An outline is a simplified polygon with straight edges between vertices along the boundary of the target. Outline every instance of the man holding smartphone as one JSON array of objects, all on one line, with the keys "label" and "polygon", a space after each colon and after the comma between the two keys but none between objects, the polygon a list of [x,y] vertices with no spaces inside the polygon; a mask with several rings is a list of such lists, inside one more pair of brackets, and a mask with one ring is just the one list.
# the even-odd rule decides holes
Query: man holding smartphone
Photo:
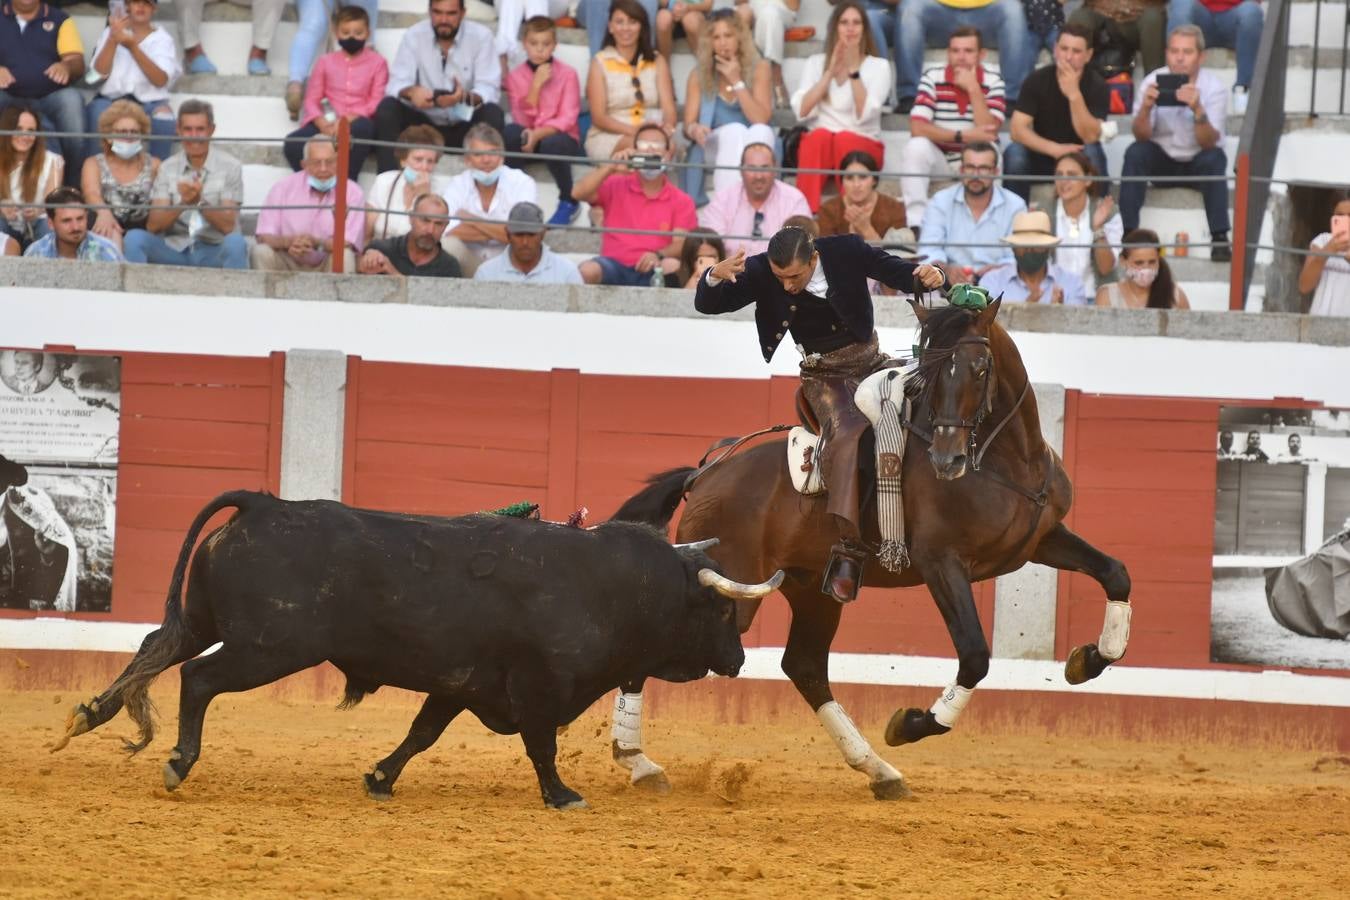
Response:
[{"label": "man holding smartphone", "polygon": [[1222,146],[1229,91],[1215,74],[1202,68],[1205,48],[1204,37],[1198,25],[1179,25],[1170,32],[1166,52],[1167,66],[1148,74],[1137,89],[1132,129],[1136,142],[1125,151],[1119,207],[1125,232],[1137,228],[1148,182],[1144,180],[1130,180],[1128,176],[1206,176],[1211,179],[1173,186],[1191,187],[1202,193],[1212,242],[1210,259],[1217,262],[1231,262],[1232,250],[1228,240],[1229,230],[1227,160]]}]

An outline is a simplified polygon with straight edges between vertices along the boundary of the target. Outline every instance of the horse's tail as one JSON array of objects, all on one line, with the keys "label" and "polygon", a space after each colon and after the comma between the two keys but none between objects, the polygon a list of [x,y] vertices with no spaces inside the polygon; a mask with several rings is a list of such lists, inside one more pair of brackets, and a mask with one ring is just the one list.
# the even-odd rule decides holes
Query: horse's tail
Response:
[{"label": "horse's tail", "polygon": [[88,703],[76,706],[67,720],[67,732],[52,749],[53,753],[63,748],[70,738],[94,729],[113,718],[123,706],[139,728],[140,740],[136,742],[126,741],[125,748],[131,753],[137,753],[150,743],[155,733],[154,706],[147,692],[155,678],[169,667],[195,656],[214,642],[213,636],[195,634],[186,623],[182,600],[182,589],[192,552],[200,533],[212,516],[224,509],[234,507],[242,510],[265,496],[249,491],[235,491],[221,495],[212,501],[196,516],[185,537],[171,577],[162,625],[146,637],[133,660],[108,689]]},{"label": "horse's tail", "polygon": [[648,479],[646,487],[626,501],[613,516],[612,520],[649,524],[662,530],[666,529],[684,495],[686,481],[691,473],[697,470],[693,467],[678,467],[653,475]]}]

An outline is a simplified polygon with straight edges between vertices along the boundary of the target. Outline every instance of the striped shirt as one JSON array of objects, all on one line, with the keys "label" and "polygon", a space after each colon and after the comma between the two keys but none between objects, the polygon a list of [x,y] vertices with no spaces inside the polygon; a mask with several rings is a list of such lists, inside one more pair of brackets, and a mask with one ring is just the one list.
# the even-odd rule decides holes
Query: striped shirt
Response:
[{"label": "striped shirt", "polygon": [[[940,127],[956,130],[965,130],[974,126],[974,111],[968,94],[953,83],[954,72],[950,66],[931,68],[924,73],[919,84],[911,116],[929,121]],[[1001,125],[1006,114],[1005,87],[1000,74],[980,65],[976,71],[990,112]],[[954,142],[942,142],[937,145],[953,159],[959,156],[962,145]]]},{"label": "striped shirt", "polygon": [[[75,258],[80,261],[123,262],[125,258],[113,242],[89,231],[77,249]],[[28,258],[61,259],[54,232],[50,232],[30,244],[23,255]]]}]

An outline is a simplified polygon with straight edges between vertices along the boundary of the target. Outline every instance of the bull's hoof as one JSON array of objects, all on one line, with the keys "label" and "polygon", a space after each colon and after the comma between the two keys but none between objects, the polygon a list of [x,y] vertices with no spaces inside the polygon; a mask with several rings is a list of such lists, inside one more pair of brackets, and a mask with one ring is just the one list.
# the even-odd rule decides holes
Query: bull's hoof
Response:
[{"label": "bull's hoof", "polygon": [[1084,683],[1097,677],[1109,666],[1111,661],[1103,658],[1095,644],[1088,644],[1074,648],[1065,664],[1065,678],[1068,683],[1075,685]]},{"label": "bull's hoof", "polygon": [[84,704],[79,704],[73,708],[66,722],[66,733],[51,747],[50,752],[56,752],[65,748],[71,739],[90,731],[89,710]]},{"label": "bull's hoof", "polygon": [[881,801],[894,801],[912,798],[912,793],[902,778],[873,782],[870,786],[875,799]]},{"label": "bull's hoof", "polygon": [[387,801],[392,799],[392,788],[382,779],[377,779],[374,773],[368,773],[363,776],[365,788],[368,796],[372,799],[378,801]]},{"label": "bull's hoof", "polygon": [[163,777],[165,789],[171,792],[177,789],[181,784],[184,779],[185,775],[179,773],[175,768],[172,761],[165,763],[163,770]]},{"label": "bull's hoof", "polygon": [[931,711],[913,708],[896,711],[889,720],[885,730],[885,741],[890,746],[899,746],[915,742],[929,736],[947,733],[951,729],[937,722]]},{"label": "bull's hoof", "polygon": [[640,776],[635,773],[632,783],[633,787],[646,792],[663,795],[671,793],[672,787],[664,771],[657,770]]}]

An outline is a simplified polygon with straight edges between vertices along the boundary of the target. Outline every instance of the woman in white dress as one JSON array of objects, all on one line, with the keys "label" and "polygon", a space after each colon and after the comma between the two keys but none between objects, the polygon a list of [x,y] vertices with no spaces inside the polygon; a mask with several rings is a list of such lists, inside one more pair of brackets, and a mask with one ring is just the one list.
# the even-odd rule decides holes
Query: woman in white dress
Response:
[{"label": "woman in white dress", "polygon": [[1056,198],[1051,225],[1062,243],[1055,249],[1055,261],[1060,268],[1073,272],[1089,288],[1103,284],[1113,279],[1116,265],[1115,247],[1119,247],[1123,234],[1123,224],[1112,197],[1104,191],[1105,183],[1090,180],[1099,174],[1087,156],[1079,150],[1060,156],[1056,163],[1054,187]]},{"label": "woman in white dress", "polygon": [[51,229],[44,211],[39,205],[46,195],[61,185],[64,172],[64,162],[61,156],[47,151],[44,139],[36,133],[39,127],[37,115],[27,107],[17,104],[6,107],[0,114],[0,132],[16,132],[10,135],[0,135],[0,227],[24,246],[46,234]]},{"label": "woman in white dress", "polygon": [[1350,316],[1350,198],[1339,200],[1334,208],[1330,223],[1331,231],[1319,234],[1311,242],[1309,248],[1312,253],[1306,257],[1300,273],[1298,285],[1301,294],[1313,294],[1308,314],[1330,316]]}]

